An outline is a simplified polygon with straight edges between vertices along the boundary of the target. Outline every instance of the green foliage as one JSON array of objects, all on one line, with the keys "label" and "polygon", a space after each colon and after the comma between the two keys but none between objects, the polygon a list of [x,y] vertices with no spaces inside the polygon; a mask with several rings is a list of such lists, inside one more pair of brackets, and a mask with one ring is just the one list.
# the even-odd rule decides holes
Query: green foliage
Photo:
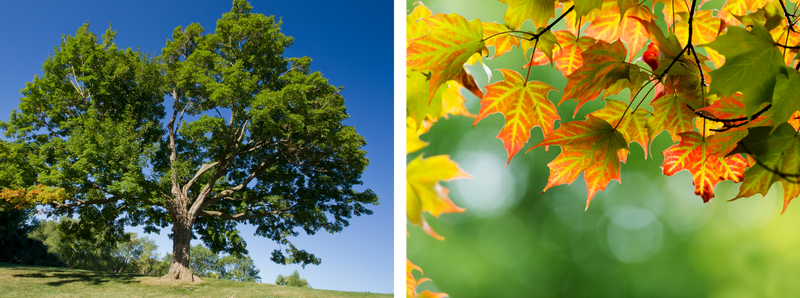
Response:
[{"label": "green foliage", "polygon": [[63,260],[57,255],[49,251],[47,247],[40,240],[27,238],[28,233],[36,227],[37,221],[32,215],[30,210],[15,210],[17,209],[4,210],[0,207],[0,262],[6,262],[30,265],[60,267],[66,266]]},{"label": "green foliage", "polygon": [[[191,248],[191,268],[194,274],[201,277],[212,277],[218,279],[224,279],[236,281],[255,282],[260,282],[261,278],[258,275],[260,270],[256,268],[250,256],[221,255],[213,252],[199,243]],[[161,275],[167,272],[172,261],[172,254],[167,254],[157,265],[157,274]]]},{"label": "green foliage", "polygon": [[103,233],[98,231],[87,236],[76,236],[75,232],[69,231],[81,222],[70,218],[64,217],[57,221],[41,221],[27,236],[42,242],[48,247],[48,252],[61,256],[70,268],[83,269],[105,272],[152,274],[157,274],[158,261],[157,247],[154,241],[146,237],[138,238],[135,233],[125,233],[122,239],[115,241],[106,241]]},{"label": "green foliage", "polygon": [[784,72],[785,63],[769,32],[762,25],[755,25],[750,32],[740,27],[730,27],[727,34],[721,35],[708,46],[726,57],[726,61],[724,65],[710,73],[713,82],[710,92],[726,95],[731,95],[735,92],[740,91],[744,94],[744,101],[748,117],[761,110],[762,104],[772,102],[773,94],[776,78],[780,72]]},{"label": "green foliage", "polygon": [[[348,226],[350,217],[372,214],[366,205],[379,203],[373,190],[355,191],[368,162],[363,137],[341,122],[348,118],[340,88],[333,86],[318,72],[312,72],[309,57],[287,58],[282,53],[294,40],[281,32],[281,20],[255,13],[247,1],[235,0],[230,11],[217,21],[214,32],[206,33],[198,23],[177,27],[157,58],[136,50],[118,48],[114,41],[117,33],[110,28],[99,39],[85,23],[73,36],[66,35],[43,64],[43,75],[26,84],[18,107],[7,122],[0,122],[0,128],[8,139],[0,144],[0,173],[3,177],[0,201],[26,205],[48,205],[47,211],[56,215],[79,216],[80,221],[66,225],[63,236],[77,244],[81,238],[90,242],[97,232],[105,244],[128,241],[123,232],[124,225],[143,225],[146,232],[155,232],[172,224],[176,247],[188,248],[190,239],[199,237],[212,252],[224,252],[240,257],[247,254],[246,243],[235,228],[239,222],[254,225],[257,233],[290,248],[271,253],[276,263],[320,264],[320,258],[291,244],[289,237],[321,231],[336,233]],[[48,190],[30,191],[35,186]]]},{"label": "green foliage", "polygon": [[311,289],[312,288],[305,278],[300,278],[299,272],[296,269],[291,275],[285,276],[279,274],[276,279],[275,284],[278,285],[289,286],[296,287],[307,288]]}]

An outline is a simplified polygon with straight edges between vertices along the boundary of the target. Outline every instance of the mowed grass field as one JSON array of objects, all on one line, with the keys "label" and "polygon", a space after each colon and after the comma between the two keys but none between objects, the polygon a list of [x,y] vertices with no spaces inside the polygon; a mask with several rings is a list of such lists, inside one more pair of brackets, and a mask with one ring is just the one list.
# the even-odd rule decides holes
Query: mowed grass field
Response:
[{"label": "mowed grass field", "polygon": [[28,266],[5,263],[0,263],[0,297],[101,297],[105,298],[120,297],[282,297],[316,298],[329,297],[392,297],[392,294],[381,294],[310,289],[249,282],[241,282],[203,278],[202,282],[196,283],[173,281],[165,281],[155,276],[131,274],[115,274],[63,268]]}]

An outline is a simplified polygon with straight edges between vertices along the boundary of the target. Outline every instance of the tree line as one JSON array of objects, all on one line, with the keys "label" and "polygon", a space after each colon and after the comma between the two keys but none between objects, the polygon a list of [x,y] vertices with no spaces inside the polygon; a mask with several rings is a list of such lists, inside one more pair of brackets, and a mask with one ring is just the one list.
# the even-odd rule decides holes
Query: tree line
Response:
[{"label": "tree line", "polygon": [[[161,276],[167,273],[172,263],[172,254],[159,255],[156,243],[147,237],[141,237],[135,233],[123,232],[123,238],[113,242],[105,239],[107,235],[115,235],[114,231],[107,231],[90,228],[83,230],[82,222],[69,217],[62,217],[57,220],[38,220],[32,210],[12,210],[0,211],[0,262],[5,262],[29,265],[72,268],[103,272],[126,273]],[[191,267],[194,274],[201,277],[208,277],[238,281],[259,282],[261,279],[259,275],[260,271],[249,256],[238,257],[233,255],[215,253],[200,244],[191,247]],[[80,231],[88,235],[81,235],[74,231]]]}]

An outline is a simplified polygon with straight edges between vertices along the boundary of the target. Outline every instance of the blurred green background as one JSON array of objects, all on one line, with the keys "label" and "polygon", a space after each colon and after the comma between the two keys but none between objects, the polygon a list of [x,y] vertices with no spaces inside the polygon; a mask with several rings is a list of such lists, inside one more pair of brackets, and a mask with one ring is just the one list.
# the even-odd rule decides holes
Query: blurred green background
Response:
[{"label": "blurred green background", "polygon": [[[640,146],[632,144],[628,163],[622,165],[621,184],[614,181],[594,198],[585,212],[586,190],[582,174],[573,184],[554,187],[542,194],[549,172],[547,164],[559,154],[561,148],[552,145],[548,153],[541,147],[524,154],[528,148],[542,140],[541,129],[535,128],[528,143],[505,167],[507,153],[497,136],[505,121],[501,114],[492,114],[472,129],[474,119],[463,117],[442,118],[423,138],[430,146],[407,156],[409,161],[418,155],[430,156],[447,154],[474,178],[443,183],[455,204],[468,210],[464,213],[443,214],[439,219],[426,215],[428,222],[446,241],[438,241],[423,233],[419,227],[408,225],[408,258],[425,271],[423,276],[433,279],[420,285],[418,292],[428,289],[458,297],[800,297],[800,203],[791,204],[784,215],[779,215],[782,204],[782,189],[776,183],[766,197],[756,196],[726,203],[738,192],[739,185],[728,181],[717,184],[713,201],[706,204],[693,191],[691,175],[687,170],[668,178],[661,173],[662,151],[673,144],[666,132],[658,136],[652,146],[653,156],[645,160]],[[424,1],[434,13],[458,13],[466,18],[501,22],[507,5],[494,0]],[[562,90],[567,81],[555,68],[545,65],[532,68],[530,80],[540,80]],[[491,69],[506,68],[523,73],[524,59],[520,50],[516,49],[502,57],[485,61]],[[562,122],[571,121],[576,102],[570,100],[558,107]],[[583,120],[586,114],[604,107],[604,102],[594,101],[585,105],[574,119]],[[480,108],[479,99],[464,90],[468,110],[476,115]],[[487,76],[479,65],[470,69],[482,88],[487,84]],[[702,9],[720,8],[724,1],[716,0],[704,4]],[[549,93],[550,100],[557,104],[562,92]],[[491,83],[503,79],[499,71],[494,71]],[[610,97],[625,101],[631,93]],[[661,18],[662,3],[656,6],[656,14]],[[528,20],[522,28],[532,30],[532,23]],[[409,13],[414,1],[407,1]],[[563,29],[563,23],[554,28]]]}]

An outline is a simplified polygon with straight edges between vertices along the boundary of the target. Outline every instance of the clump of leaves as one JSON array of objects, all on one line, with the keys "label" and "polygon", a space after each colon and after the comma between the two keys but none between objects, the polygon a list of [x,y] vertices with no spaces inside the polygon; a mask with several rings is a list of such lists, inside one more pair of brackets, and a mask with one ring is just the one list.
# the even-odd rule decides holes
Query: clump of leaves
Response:
[{"label": "clump of leaves", "polygon": [[[740,192],[732,199],[767,193],[773,183],[780,181],[784,189],[784,213],[790,201],[800,195],[800,69],[797,3],[790,1],[727,1],[720,10],[702,9],[706,1],[652,1],[652,7],[633,0],[564,1],[499,0],[509,6],[501,23],[468,20],[457,14],[435,14],[418,1],[407,18],[407,66],[408,89],[407,154],[427,146],[418,138],[447,113],[470,116],[459,93],[461,85],[480,98],[481,107],[473,126],[492,113],[501,113],[506,121],[498,136],[508,153],[508,163],[527,145],[528,151],[557,144],[562,151],[550,164],[550,177],[543,191],[560,184],[571,184],[582,172],[587,185],[587,207],[596,193],[605,189],[611,180],[622,181],[621,168],[634,142],[643,149],[645,158],[652,155],[651,141],[665,131],[676,144],[664,150],[663,174],[670,176],[685,169],[692,174],[696,194],[706,202],[714,198],[714,186],[725,179],[741,183]],[[409,220],[437,239],[444,239],[430,229],[421,212],[426,211],[437,217],[440,213],[465,211],[452,203],[438,182],[467,177],[448,156],[417,158],[408,163]],[[483,62],[513,52],[514,47],[521,49],[527,60],[520,70],[498,69],[504,79],[480,88],[465,66],[480,63],[491,79],[492,70]],[[555,107],[571,99],[577,102],[573,118],[588,101],[605,100],[605,108],[568,122],[560,118]],[[529,78],[533,67],[556,67],[568,81],[563,91]],[[527,144],[534,128],[539,126],[545,139],[537,144]],[[408,262],[408,295],[415,293],[411,270],[419,268]],[[627,102],[605,99],[629,89],[631,96]],[[662,20],[653,10],[656,3],[665,3]],[[535,30],[523,30],[522,24],[531,19]],[[567,30],[554,31],[553,26],[563,21]],[[436,166],[420,167],[424,160]]]}]

